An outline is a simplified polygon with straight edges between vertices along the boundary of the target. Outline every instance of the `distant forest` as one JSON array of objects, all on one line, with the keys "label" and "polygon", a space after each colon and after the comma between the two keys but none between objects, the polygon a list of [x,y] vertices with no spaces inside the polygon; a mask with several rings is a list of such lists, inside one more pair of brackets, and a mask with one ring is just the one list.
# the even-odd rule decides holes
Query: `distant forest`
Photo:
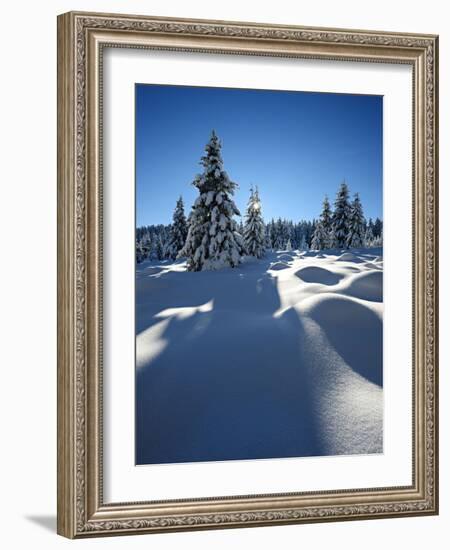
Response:
[{"label": "distant forest", "polygon": [[[278,217],[277,221],[273,219],[266,225],[266,247],[270,250],[281,250],[290,249],[306,250],[310,249],[317,223],[316,218],[311,221],[301,220],[296,223],[291,220],[284,220]],[[136,259],[138,263],[147,259],[154,260],[160,260],[172,258],[169,249],[172,224],[165,225],[159,224],[137,227],[136,232]],[[365,234],[371,238],[374,246],[382,244],[383,222],[377,217],[374,221],[370,218],[366,223],[364,227]],[[242,236],[244,232],[244,224],[242,220],[238,225],[239,232]],[[366,246],[370,246],[369,241]]]}]

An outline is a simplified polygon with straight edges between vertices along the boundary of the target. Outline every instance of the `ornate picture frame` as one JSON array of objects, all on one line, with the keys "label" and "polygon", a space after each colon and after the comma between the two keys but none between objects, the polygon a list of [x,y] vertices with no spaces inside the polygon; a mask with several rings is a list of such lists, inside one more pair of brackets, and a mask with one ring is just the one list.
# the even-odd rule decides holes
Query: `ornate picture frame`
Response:
[{"label": "ornate picture frame", "polygon": [[[278,25],[71,12],[58,16],[58,533],[69,538],[157,532],[426,515],[438,514],[438,213],[438,37],[433,35],[313,28]],[[413,75],[412,144],[413,323],[411,353],[413,358],[412,485],[384,487],[186,499],[154,500],[150,493],[146,502],[105,503],[103,497],[103,338],[103,276],[102,223],[103,193],[102,120],[103,52],[106,47],[259,56],[402,64],[411,66]]]}]

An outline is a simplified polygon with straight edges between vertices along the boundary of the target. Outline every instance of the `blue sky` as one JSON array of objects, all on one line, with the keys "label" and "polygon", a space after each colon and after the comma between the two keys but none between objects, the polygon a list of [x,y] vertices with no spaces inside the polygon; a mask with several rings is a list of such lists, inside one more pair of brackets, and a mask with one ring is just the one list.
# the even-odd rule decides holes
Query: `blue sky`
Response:
[{"label": "blue sky", "polygon": [[196,174],[201,172],[200,159],[213,127],[221,140],[224,165],[231,179],[240,185],[235,195],[236,204],[244,215],[251,184],[259,186],[265,221],[280,217],[295,220],[318,218],[325,193],[333,203],[339,183],[345,178],[352,194],[359,191],[366,217],[382,217],[382,96],[376,96],[174,86],[136,84],[136,226],[170,222],[177,198],[182,194],[187,214],[199,192],[191,184]]}]

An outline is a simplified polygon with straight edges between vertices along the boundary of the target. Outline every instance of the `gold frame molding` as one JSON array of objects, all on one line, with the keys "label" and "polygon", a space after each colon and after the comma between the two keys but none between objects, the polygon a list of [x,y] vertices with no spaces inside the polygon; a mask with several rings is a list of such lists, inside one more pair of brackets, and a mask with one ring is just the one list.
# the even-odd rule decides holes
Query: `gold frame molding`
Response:
[{"label": "gold frame molding", "polygon": [[[438,133],[438,36],[430,35],[350,30],[122,15],[71,12],[58,16],[58,514],[57,529],[59,534],[72,538],[92,536],[220,528],[438,514],[438,275],[437,270],[438,254]],[[126,47],[214,53],[397,63],[410,64],[413,69],[413,262],[414,266],[413,319],[413,459],[412,486],[403,487],[210,498],[201,499],[104,504],[102,496],[102,175],[101,127],[102,52],[104,47]]]}]

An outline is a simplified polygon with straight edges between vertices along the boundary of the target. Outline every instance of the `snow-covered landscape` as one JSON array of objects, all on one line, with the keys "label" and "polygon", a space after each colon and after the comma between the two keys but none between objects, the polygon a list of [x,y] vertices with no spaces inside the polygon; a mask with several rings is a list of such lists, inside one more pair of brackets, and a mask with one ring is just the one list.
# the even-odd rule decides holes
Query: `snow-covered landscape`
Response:
[{"label": "snow-covered landscape", "polygon": [[247,258],[239,267],[215,271],[187,272],[185,261],[147,261],[138,265],[136,281],[137,441],[137,463],[147,463],[371,453],[382,452],[383,397],[382,392],[382,249],[371,248],[346,251],[307,252],[291,251],[270,252],[262,259]]},{"label": "snow-covered landscape", "polygon": [[[328,134],[321,132],[315,148],[303,141],[303,149],[289,148],[298,135],[293,130],[283,148],[275,140],[270,151],[273,178],[267,180],[262,156],[251,166],[243,139],[239,149],[231,142],[241,174],[260,174],[256,183],[248,182],[245,190],[226,172],[220,136],[212,129],[200,157],[201,172],[186,177],[184,170],[172,181],[166,177],[166,165],[156,157],[145,165],[145,174],[158,173],[167,183],[164,215],[156,209],[145,178],[139,188],[147,209],[137,202],[145,222],[136,229],[136,464],[147,464],[368,454],[383,453],[383,231],[380,177],[371,175],[367,158],[372,154],[374,175],[380,168],[379,142],[371,142],[363,125],[360,131],[368,147],[352,144],[360,160],[336,141],[329,141],[326,159],[317,154]],[[289,154],[296,173],[298,153],[306,147],[315,161],[308,171],[316,186],[299,185],[279,160]],[[353,173],[356,184],[336,179],[337,166]],[[331,177],[316,180],[316,171],[335,162]],[[381,120],[378,99],[373,112]],[[367,203],[374,219],[364,215]],[[330,118],[324,118],[324,128],[329,128]],[[240,134],[229,128],[236,141]],[[333,133],[342,130],[336,127],[332,117]],[[228,96],[222,95],[218,110]],[[361,98],[344,99],[352,104]],[[185,207],[186,192],[191,197]],[[268,209],[272,217],[264,219]],[[197,128],[197,118],[190,125]]]}]

